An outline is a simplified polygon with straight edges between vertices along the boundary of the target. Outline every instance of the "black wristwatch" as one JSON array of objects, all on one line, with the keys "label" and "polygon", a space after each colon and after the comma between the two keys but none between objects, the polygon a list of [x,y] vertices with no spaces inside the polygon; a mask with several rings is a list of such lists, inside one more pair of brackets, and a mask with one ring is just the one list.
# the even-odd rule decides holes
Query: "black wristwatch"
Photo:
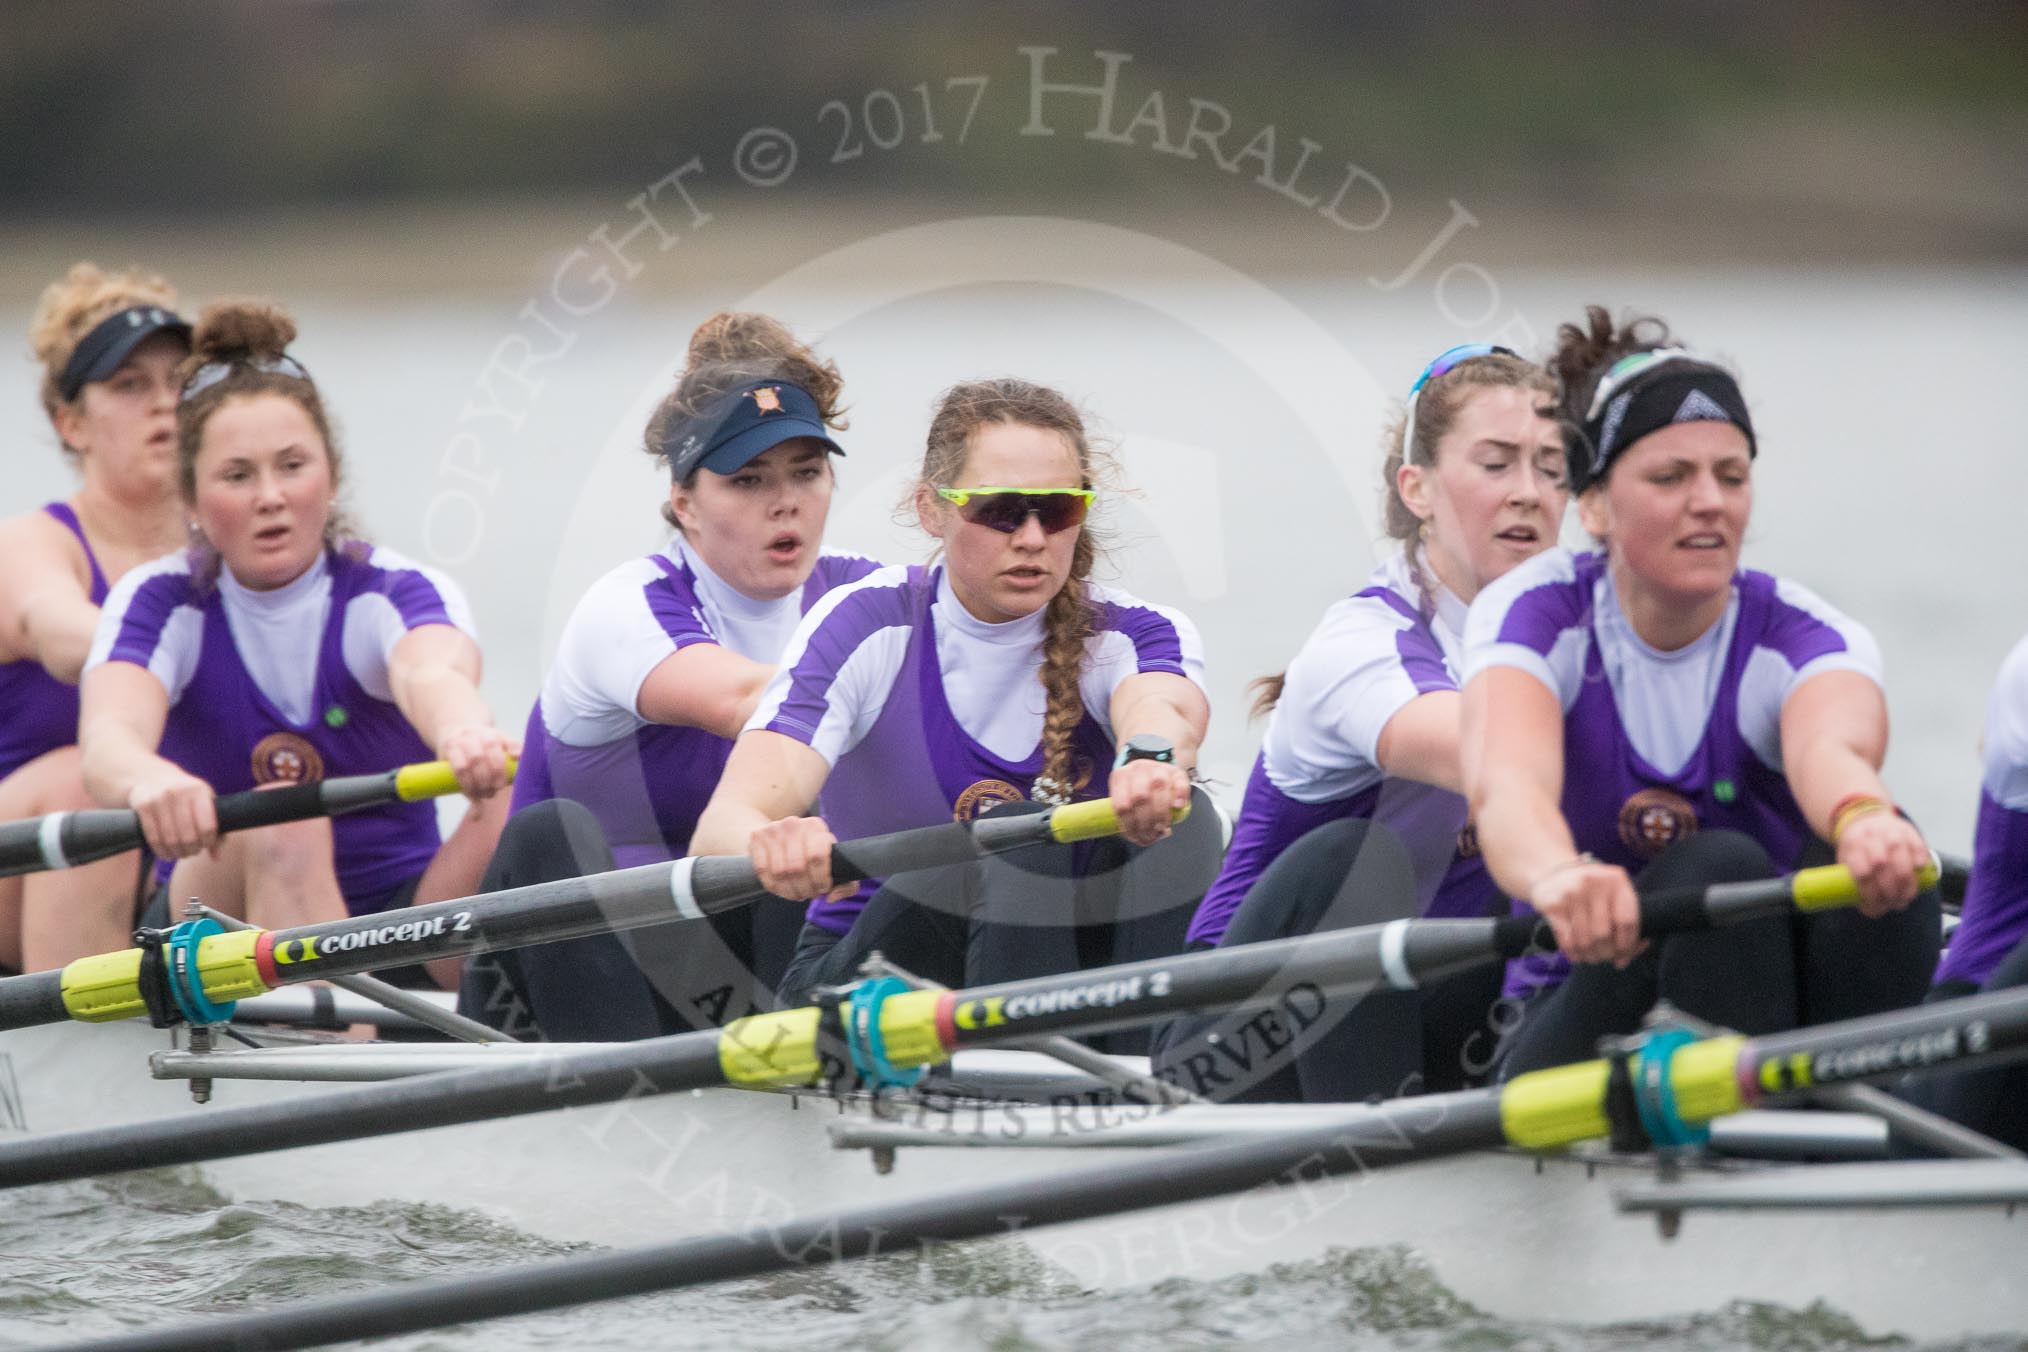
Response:
[{"label": "black wristwatch", "polygon": [[1175,760],[1175,746],[1168,738],[1154,734],[1138,734],[1128,739],[1121,747],[1114,765],[1116,769],[1132,761],[1149,760],[1172,764]]}]

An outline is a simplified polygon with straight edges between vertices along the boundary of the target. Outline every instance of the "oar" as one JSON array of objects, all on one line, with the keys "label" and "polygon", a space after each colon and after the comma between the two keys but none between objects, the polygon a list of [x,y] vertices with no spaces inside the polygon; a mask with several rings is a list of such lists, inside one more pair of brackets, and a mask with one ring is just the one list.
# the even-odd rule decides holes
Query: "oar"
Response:
[{"label": "oar", "polygon": [[[219,830],[229,832],[349,812],[395,802],[414,802],[458,792],[458,786],[448,763],[437,761],[406,766],[386,772],[221,795],[214,802]],[[128,809],[89,809],[52,814],[0,824],[0,877],[70,868],[138,849],[145,843],[138,813]]]},{"label": "oar", "polygon": [[1940,851],[1935,853],[1941,869],[1938,884],[1942,903],[1945,910],[1955,913],[1961,908],[1968,887],[1972,869],[1971,861],[1961,856]]},{"label": "oar", "polygon": [[[767,897],[745,855],[680,859],[403,909],[279,930],[208,935],[197,943],[194,967],[205,999],[217,1005],[312,979],[573,938],[712,914]],[[1087,840],[1118,834],[1119,822],[1108,800],[1094,800],[1031,814],[989,816],[839,843],[833,850],[833,877],[844,882],[958,863],[1035,844]],[[78,959],[63,969],[0,979],[0,1030],[64,1021],[104,1022],[146,1014],[142,949],[130,949]]]},{"label": "oar", "polygon": [[[843,1073],[842,1054],[823,1039],[821,1010],[808,1007],[749,1016],[718,1030],[679,1034],[517,1065],[386,1082],[310,1097],[123,1126],[89,1129],[0,1144],[0,1188],[137,1170],[613,1101],[627,1096],[721,1086],[809,1086]],[[1177,1014],[1279,1002],[1294,991],[1316,1000],[1364,991],[1378,982],[1409,986],[1503,957],[1517,956],[1538,941],[1533,917],[1504,919],[1403,921],[955,991],[900,991],[839,1022],[878,1028],[877,1055],[896,1071],[943,1061],[955,1050],[1000,1045],[1049,1033],[1087,1033],[1157,1021]],[[1643,915],[1644,933],[1655,934],[1741,920],[1792,906],[1827,907],[1857,895],[1849,872],[1831,865],[1753,884],[1727,884],[1656,899]],[[1038,823],[1032,816],[978,822]]]},{"label": "oar", "polygon": [[[224,1347],[299,1348],[565,1307],[829,1262],[903,1252],[918,1244],[980,1238],[1230,1194],[1272,1182],[1306,1181],[1508,1145],[1543,1151],[1641,1128],[1642,1113],[1671,1098],[1675,1117],[1692,1126],[1761,1101],[1780,1101],[1807,1087],[1974,1066],[2028,1054],[2028,990],[2002,992],[1754,1039],[1731,1037],[1667,1047],[1622,1078],[1609,1061],[1593,1061],[1521,1075],[1503,1086],[1380,1103],[1329,1125],[976,1189],[800,1219],[744,1234],[700,1237],[661,1246],[563,1259],[478,1277],[406,1284],[371,1292],[82,1344],[96,1352],[176,1352]],[[1655,1089],[1630,1090],[1651,1067]]]}]

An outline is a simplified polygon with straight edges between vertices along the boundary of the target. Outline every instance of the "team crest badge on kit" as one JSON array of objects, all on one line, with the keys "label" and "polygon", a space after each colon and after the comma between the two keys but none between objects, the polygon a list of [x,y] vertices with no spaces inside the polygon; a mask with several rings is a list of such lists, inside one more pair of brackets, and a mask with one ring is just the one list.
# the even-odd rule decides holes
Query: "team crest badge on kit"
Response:
[{"label": "team crest badge on kit", "polygon": [[960,822],[971,821],[987,810],[1002,803],[1025,801],[1027,795],[1014,785],[1004,780],[996,779],[983,779],[968,786],[958,797],[953,807],[953,820]]},{"label": "team crest badge on kit", "polygon": [[251,756],[251,769],[256,784],[320,782],[324,775],[324,767],[319,753],[311,743],[294,733],[276,732],[262,738],[254,747]]},{"label": "team crest badge on kit", "polygon": [[1475,822],[1468,821],[1457,833],[1455,844],[1455,854],[1462,859],[1478,857],[1480,851]]},{"label": "team crest badge on kit", "polygon": [[1618,827],[1623,844],[1642,857],[1653,857],[1678,840],[1686,838],[1697,831],[1698,825],[1694,806],[1685,797],[1665,789],[1645,788],[1628,798],[1618,814]]}]

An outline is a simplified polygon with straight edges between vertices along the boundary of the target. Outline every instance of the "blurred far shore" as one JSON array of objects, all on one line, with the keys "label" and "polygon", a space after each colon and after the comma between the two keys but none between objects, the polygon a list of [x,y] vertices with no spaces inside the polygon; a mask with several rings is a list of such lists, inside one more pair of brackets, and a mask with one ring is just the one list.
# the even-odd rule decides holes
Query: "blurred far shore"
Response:
[{"label": "blurred far shore", "polygon": [[1067,216],[1150,233],[1255,275],[1396,277],[1421,258],[1491,267],[2019,263],[2028,250],[2028,5],[1731,2],[1660,8],[1578,0],[1463,10],[1328,4],[995,7],[901,3],[782,7],[246,0],[171,6],[10,5],[0,54],[0,287],[25,298],[76,257],[173,269],[185,289],[371,295],[521,291],[540,286],[601,231],[631,290],[651,295],[753,284],[847,242],[891,228],[968,216]]}]

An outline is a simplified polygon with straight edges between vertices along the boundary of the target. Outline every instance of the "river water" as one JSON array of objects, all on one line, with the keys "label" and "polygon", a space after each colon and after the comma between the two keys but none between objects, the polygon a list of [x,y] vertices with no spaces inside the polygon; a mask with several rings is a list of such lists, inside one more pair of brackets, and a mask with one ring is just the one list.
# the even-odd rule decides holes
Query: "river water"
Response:
[{"label": "river water", "polygon": [[[818,1346],[879,1352],[1027,1352],[1031,1349],[1150,1352],[1203,1348],[1326,1349],[1349,1352],[1607,1352],[1644,1347],[1691,1351],[1825,1352],[1880,1347],[1986,1352],[2028,1347],[2028,1339],[1996,1337],[1926,1345],[1872,1336],[1835,1310],[1738,1303],[1688,1318],[1600,1327],[1496,1319],[1455,1296],[1407,1249],[1333,1250],[1316,1259],[1216,1281],[1169,1281],[1123,1291],[1089,1292],[1008,1244],[981,1253],[962,1249],[938,1261],[887,1259],[843,1269],[818,1269],[377,1341],[374,1347],[455,1350],[714,1348],[775,1352]],[[368,1293],[400,1280],[439,1280],[567,1255],[574,1251],[444,1207],[392,1205],[325,1209],[231,1203],[188,1173],[163,1171],[104,1182],[38,1188],[16,1195],[0,1225],[0,1348],[38,1347],[329,1296]]]},{"label": "river water", "polygon": [[[1058,385],[1084,400],[1117,446],[1132,493],[1110,498],[1114,575],[1130,591],[1183,607],[1204,631],[1216,715],[1204,762],[1234,804],[1258,735],[1241,714],[1245,681],[1282,666],[1328,601],[1354,587],[1372,565],[1380,420],[1429,354],[1493,329],[1529,348],[1591,299],[1656,311],[1740,370],[1762,444],[1748,563],[1796,577],[1872,627],[1885,649],[1894,732],[1886,779],[1941,848],[1966,850],[1977,797],[1977,747],[1986,689],[2002,655],[2028,628],[2028,438],[2013,398],[2028,320],[2028,269],[1503,270],[1487,321],[1461,324],[1458,298],[1411,285],[1388,292],[1360,277],[1249,276],[1162,240],[1081,222],[951,222],[871,237],[739,297],[700,283],[684,297],[618,298],[588,318],[561,315],[545,295],[290,296],[304,330],[296,352],[320,380],[345,438],[354,512],[373,538],[452,571],[472,595],[488,657],[486,689],[503,723],[519,727],[571,600],[605,567],[660,543],[658,478],[636,445],[692,326],[713,307],[754,303],[818,335],[844,370],[854,410],[830,540],[889,559],[921,559],[925,544],[895,513],[936,390],[966,376],[1010,372]],[[401,1347],[1069,1347],[1614,1348],[1840,1348],[1874,1344],[1832,1312],[1735,1308],[1661,1326],[1601,1330],[1505,1323],[1468,1308],[1402,1253],[1362,1252],[1216,1283],[1163,1285],[1100,1297],[1014,1260],[940,1280],[913,1266],[806,1274],[400,1341]],[[18,1193],[0,1213],[0,1346],[19,1346],[551,1256],[562,1249],[454,1211],[381,1207],[324,1211],[231,1203],[184,1174]],[[0,369],[0,433],[12,459],[0,510],[19,511],[66,490],[66,472],[35,406],[32,367]],[[0,333],[24,333],[29,297],[9,297]]]}]

